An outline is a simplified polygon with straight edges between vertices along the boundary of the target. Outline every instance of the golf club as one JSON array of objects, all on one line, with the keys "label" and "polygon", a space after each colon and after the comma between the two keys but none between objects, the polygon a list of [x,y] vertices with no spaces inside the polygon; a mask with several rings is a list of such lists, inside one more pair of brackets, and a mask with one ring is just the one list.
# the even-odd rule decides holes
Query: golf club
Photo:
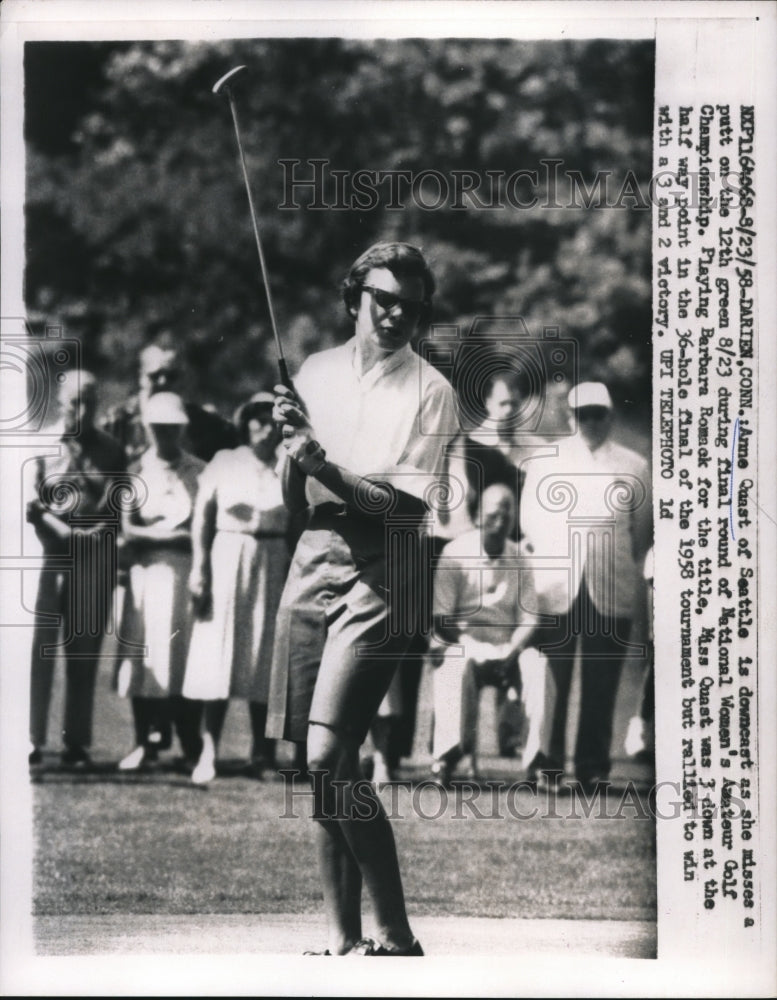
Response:
[{"label": "golf club", "polygon": [[247,68],[244,64],[232,69],[220,78],[212,88],[213,94],[226,93],[229,102],[247,195],[262,277],[276,349],[281,382],[289,389],[293,389],[277,328],[272,301],[270,285],[258,227],[257,216],[252,196],[242,143],[235,102],[232,91],[232,84],[236,76]]}]

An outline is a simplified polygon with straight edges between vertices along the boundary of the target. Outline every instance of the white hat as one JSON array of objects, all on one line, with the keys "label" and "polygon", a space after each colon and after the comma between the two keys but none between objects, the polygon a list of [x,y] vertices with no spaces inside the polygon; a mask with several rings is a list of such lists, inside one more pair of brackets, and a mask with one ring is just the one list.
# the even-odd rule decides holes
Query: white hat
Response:
[{"label": "white hat", "polygon": [[174,393],[168,392],[160,392],[154,394],[147,399],[143,407],[143,417],[146,424],[187,425],[189,421],[181,397]]},{"label": "white hat", "polygon": [[570,391],[568,398],[569,405],[573,410],[585,407],[598,407],[612,409],[612,401],[607,387],[602,382],[584,382],[579,384]]},{"label": "white hat", "polygon": [[250,407],[257,405],[265,406],[271,408],[274,404],[275,397],[271,392],[263,391],[258,391],[252,395],[249,399],[236,408],[233,415],[233,423],[238,426],[244,411]]}]

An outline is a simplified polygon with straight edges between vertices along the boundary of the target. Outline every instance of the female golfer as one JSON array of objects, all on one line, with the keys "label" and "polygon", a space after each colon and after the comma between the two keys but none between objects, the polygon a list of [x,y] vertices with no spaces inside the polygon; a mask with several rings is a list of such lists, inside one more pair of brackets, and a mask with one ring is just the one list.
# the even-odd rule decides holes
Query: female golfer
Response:
[{"label": "female golfer", "polygon": [[[404,243],[375,244],[354,263],[343,285],[344,306],[355,325],[354,337],[343,345],[307,358],[295,381],[295,392],[277,385],[274,415],[282,430],[286,452],[285,494],[292,509],[301,502],[309,507],[308,525],[298,543],[279,609],[268,709],[268,735],[306,742],[313,785],[319,861],[329,930],[328,955],[413,956],[424,954],[408,923],[396,850],[390,823],[373,789],[361,779],[358,750],[417,627],[414,613],[420,605],[420,535],[428,508],[424,498],[435,494],[446,446],[458,430],[452,390],[448,381],[409,347],[413,336],[428,324],[434,281],[421,251]],[[373,898],[378,940],[362,937],[361,892],[363,880]]]}]

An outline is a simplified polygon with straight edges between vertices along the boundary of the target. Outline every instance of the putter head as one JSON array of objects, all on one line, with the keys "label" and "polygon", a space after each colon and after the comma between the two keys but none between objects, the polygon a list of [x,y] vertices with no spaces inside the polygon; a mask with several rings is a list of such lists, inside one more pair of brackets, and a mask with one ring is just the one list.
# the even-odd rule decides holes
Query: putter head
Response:
[{"label": "putter head", "polygon": [[212,89],[212,94],[218,94],[223,91],[228,90],[235,76],[247,68],[245,65],[240,65],[230,70],[215,83]]}]

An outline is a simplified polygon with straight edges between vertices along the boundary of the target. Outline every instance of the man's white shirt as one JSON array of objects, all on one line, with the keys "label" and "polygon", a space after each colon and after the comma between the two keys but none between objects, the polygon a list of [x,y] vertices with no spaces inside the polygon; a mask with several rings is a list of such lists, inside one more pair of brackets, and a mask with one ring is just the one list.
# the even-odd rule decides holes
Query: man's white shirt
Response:
[{"label": "man's white shirt", "polygon": [[650,542],[651,504],[649,467],[639,454],[609,439],[592,452],[579,434],[556,442],[556,457],[535,457],[528,463],[520,514],[521,528],[533,551],[536,588],[546,612],[563,613],[569,609],[584,580],[597,608],[606,615],[631,617],[642,588],[643,559]]},{"label": "man's white shirt", "polygon": [[509,643],[516,629],[521,626],[532,626],[535,622],[534,612],[536,605],[532,572],[525,562],[525,552],[521,546],[507,538],[502,554],[493,558],[483,551],[480,529],[474,529],[451,541],[444,549],[437,565],[434,584],[434,614],[454,621],[461,637],[467,637],[496,646]]}]

